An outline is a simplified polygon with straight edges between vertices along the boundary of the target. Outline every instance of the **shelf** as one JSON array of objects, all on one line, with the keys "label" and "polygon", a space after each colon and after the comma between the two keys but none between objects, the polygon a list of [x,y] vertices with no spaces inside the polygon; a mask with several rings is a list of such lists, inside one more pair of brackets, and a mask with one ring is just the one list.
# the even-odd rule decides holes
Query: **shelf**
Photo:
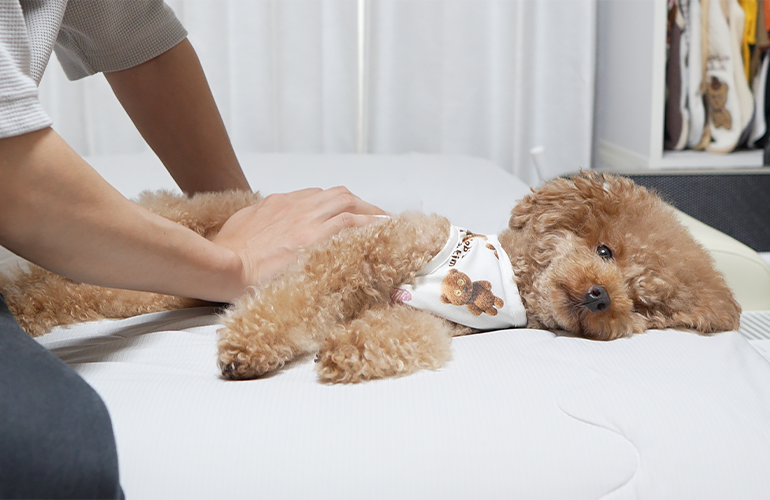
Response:
[{"label": "shelf", "polygon": [[727,154],[718,154],[692,150],[678,151],[667,151],[647,156],[607,141],[599,141],[596,162],[599,169],[623,172],[635,172],[649,169],[655,171],[675,169],[717,169],[724,170],[761,168],[763,160],[763,150],[750,150],[738,151]]},{"label": "shelf", "polygon": [[757,168],[763,166],[763,150],[747,150],[745,151],[738,151],[727,154],[718,154],[699,151],[668,151],[664,152],[661,159],[649,167],[653,169],[689,169],[693,168],[698,169],[704,169],[715,168],[722,169]]},{"label": "shelf", "polygon": [[668,2],[647,0],[599,0],[597,4],[597,59],[595,133],[593,162],[596,169],[624,172],[675,170],[731,170],[763,167],[763,150],[740,151],[728,154],[717,154],[693,151],[672,152],[663,150],[664,127],[666,47]]}]

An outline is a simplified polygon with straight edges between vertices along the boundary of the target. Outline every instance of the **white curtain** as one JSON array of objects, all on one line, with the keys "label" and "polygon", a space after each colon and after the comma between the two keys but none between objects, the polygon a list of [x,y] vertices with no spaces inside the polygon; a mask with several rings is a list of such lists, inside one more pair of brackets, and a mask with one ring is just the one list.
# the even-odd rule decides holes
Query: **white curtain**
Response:
[{"label": "white curtain", "polygon": [[[544,146],[548,178],[591,166],[591,134],[593,121],[596,0],[167,0],[189,31],[237,151],[395,154],[411,152],[472,155],[487,158],[532,184],[538,181],[529,149]],[[56,62],[51,63],[41,85],[41,99],[54,120],[54,127],[83,155],[132,153],[147,149],[101,76],[68,83]]]}]

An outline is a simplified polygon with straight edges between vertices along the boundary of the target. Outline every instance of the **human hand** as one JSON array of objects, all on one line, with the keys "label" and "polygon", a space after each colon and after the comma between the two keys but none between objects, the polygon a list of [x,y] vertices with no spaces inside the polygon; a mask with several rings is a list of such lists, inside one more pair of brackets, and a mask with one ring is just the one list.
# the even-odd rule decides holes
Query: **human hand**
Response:
[{"label": "human hand", "polygon": [[344,228],[364,226],[377,220],[377,216],[388,215],[383,210],[362,200],[342,186],[329,189],[310,188],[283,194],[271,194],[254,205],[236,212],[224,225],[213,241],[234,251],[242,261],[242,280],[233,298],[241,294],[246,287],[260,285],[299,260],[302,249],[323,241],[338,233]]}]

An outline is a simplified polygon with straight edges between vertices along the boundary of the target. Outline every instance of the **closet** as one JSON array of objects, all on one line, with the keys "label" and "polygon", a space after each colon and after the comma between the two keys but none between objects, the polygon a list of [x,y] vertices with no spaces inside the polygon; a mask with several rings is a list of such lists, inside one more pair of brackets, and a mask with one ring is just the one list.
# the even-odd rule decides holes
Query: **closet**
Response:
[{"label": "closet", "polygon": [[597,69],[593,156],[596,167],[613,171],[628,171],[714,169],[734,171],[749,167],[761,167],[763,162],[763,149],[739,150],[725,154],[691,150],[676,151],[664,150],[664,125],[665,121],[668,3],[662,0],[597,0]]}]

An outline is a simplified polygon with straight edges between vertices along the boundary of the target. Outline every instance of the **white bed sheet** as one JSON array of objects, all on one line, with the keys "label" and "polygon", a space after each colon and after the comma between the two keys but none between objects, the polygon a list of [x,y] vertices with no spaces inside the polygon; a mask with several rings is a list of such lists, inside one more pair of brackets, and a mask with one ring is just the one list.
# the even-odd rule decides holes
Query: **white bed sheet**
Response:
[{"label": "white bed sheet", "polygon": [[493,332],[453,340],[453,360],[441,370],[352,386],[330,386],[317,383],[312,358],[302,359],[272,377],[235,383],[220,378],[215,365],[217,319],[209,308],[153,314],[121,321],[106,321],[58,329],[40,340],[81,374],[105,399],[114,421],[124,490],[129,498],[185,499],[228,498],[701,498],[761,498],[770,496],[770,365],[741,334],[732,332],[709,337],[674,331],[653,331],[632,338],[605,343],[525,329]]}]

